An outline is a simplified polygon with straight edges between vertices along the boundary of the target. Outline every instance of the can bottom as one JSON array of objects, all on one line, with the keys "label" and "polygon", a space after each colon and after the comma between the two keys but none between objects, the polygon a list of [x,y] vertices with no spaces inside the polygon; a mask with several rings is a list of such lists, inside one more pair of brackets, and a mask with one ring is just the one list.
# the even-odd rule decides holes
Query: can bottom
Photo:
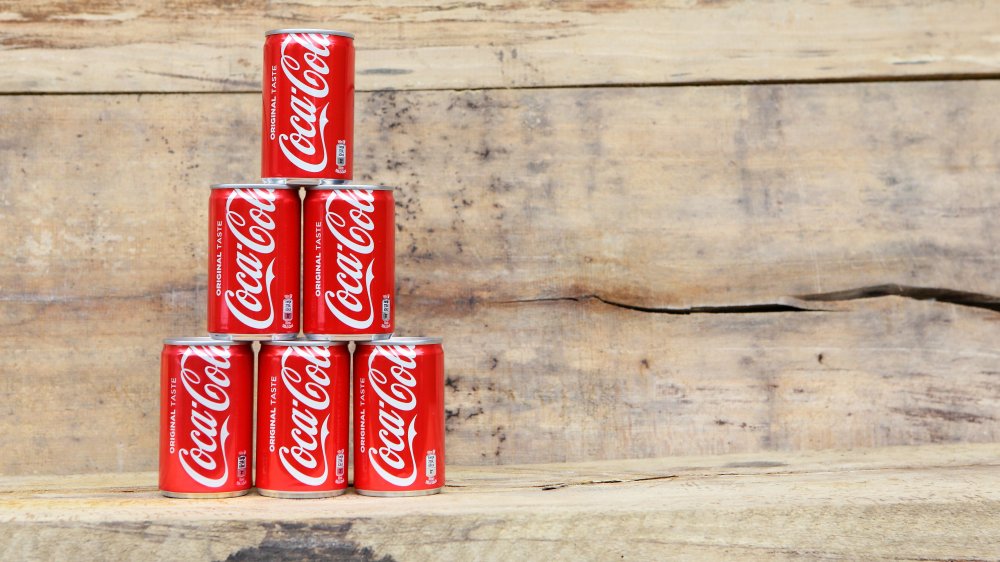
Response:
[{"label": "can bottom", "polygon": [[313,334],[307,333],[303,335],[309,340],[326,341],[380,341],[392,338],[392,333],[380,334]]},{"label": "can bottom", "polygon": [[299,333],[271,334],[229,334],[215,333],[209,332],[210,336],[217,339],[235,341],[283,341],[296,339]]},{"label": "can bottom", "polygon": [[335,179],[303,178],[273,177],[271,178],[262,178],[262,183],[275,184],[286,184],[290,186],[305,186],[328,185],[339,185],[349,183],[350,179]]},{"label": "can bottom", "polygon": [[298,492],[270,490],[258,488],[257,490],[260,495],[269,497],[289,499],[315,499],[333,497],[343,495],[347,490],[346,488],[337,490],[306,492]]},{"label": "can bottom", "polygon": [[214,499],[229,498],[247,495],[250,490],[249,489],[226,492],[208,492],[204,493],[198,492],[174,492],[161,489],[161,494],[169,498],[188,499]]},{"label": "can bottom", "polygon": [[379,491],[356,489],[356,493],[360,495],[378,497],[410,497],[431,495],[440,493],[443,489],[441,487],[437,488],[425,490],[405,491]]}]

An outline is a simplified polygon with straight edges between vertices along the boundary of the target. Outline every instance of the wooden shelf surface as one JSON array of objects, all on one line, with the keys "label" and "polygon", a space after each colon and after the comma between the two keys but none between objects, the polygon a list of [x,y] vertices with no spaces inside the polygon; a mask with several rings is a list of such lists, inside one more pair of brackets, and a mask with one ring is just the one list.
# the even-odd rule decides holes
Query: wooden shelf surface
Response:
[{"label": "wooden shelf surface", "polygon": [[264,559],[355,558],[375,560],[696,559],[800,559],[983,560],[1000,558],[1000,444],[962,444],[838,451],[703,456],[561,464],[449,468],[449,484],[442,495],[419,498],[381,499],[350,494],[325,500],[278,500],[255,495],[225,500],[170,500],[157,494],[154,473],[0,477],[0,559]]}]

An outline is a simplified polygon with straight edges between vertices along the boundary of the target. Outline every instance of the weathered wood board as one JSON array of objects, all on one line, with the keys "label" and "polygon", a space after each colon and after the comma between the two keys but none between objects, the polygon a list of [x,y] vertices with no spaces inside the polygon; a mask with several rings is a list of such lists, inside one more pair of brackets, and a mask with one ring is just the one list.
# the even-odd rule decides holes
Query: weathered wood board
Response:
[{"label": "weathered wood board", "polygon": [[[64,2],[19,0],[0,5],[0,94],[0,104],[0,378],[0,474],[136,471],[155,468],[157,358],[162,337],[204,332],[206,185],[255,179],[258,167],[260,45],[266,28],[324,25],[358,33],[358,116],[356,166],[359,178],[397,186],[399,331],[443,334],[448,352],[448,449],[452,464],[495,464],[967,441],[998,441],[999,197],[1000,2],[955,2],[592,2],[333,5],[315,2]],[[847,83],[686,86],[790,81]]]},{"label": "weathered wood board", "polygon": [[0,65],[5,69],[0,92],[112,92],[243,91],[260,90],[260,48],[265,29],[295,27],[332,27],[357,33],[359,89],[450,89],[619,84],[653,84],[1000,75],[997,41],[1000,34],[1000,3],[986,1],[930,2],[907,0],[876,2],[835,2],[665,1],[527,3],[507,1],[433,3],[402,1],[373,4],[305,2],[227,2],[224,7],[205,1],[153,2],[91,0],[80,2],[18,0],[0,5]]},{"label": "weathered wood board", "polygon": [[[456,463],[512,463],[998,439],[997,330],[998,254],[998,83],[987,81],[782,86],[371,93],[359,97],[358,170],[362,177],[398,186],[399,332],[444,334],[448,353],[449,461]],[[149,470],[155,466],[157,359],[162,337],[204,332],[205,205],[208,183],[252,179],[257,169],[257,95],[0,96],[0,176],[0,235],[7,245],[0,258],[0,390],[6,398],[0,413],[0,474]],[[886,283],[928,288],[917,296],[953,298],[956,291],[977,308],[896,298],[849,301],[845,308],[796,296],[853,297]],[[763,312],[783,303],[830,312]],[[691,309],[724,314],[672,315]]]},{"label": "weathered wood board", "polygon": [[[593,295],[629,305],[663,308],[772,304],[788,296],[821,294],[889,283],[1000,295],[1000,205],[998,144],[1000,83],[987,81],[693,88],[517,90],[506,92],[377,93],[361,95],[356,170],[360,178],[397,186],[399,292],[423,298],[501,301]],[[9,299],[147,296],[203,287],[207,184],[223,181],[253,181],[258,173],[258,96],[244,95],[97,96],[0,97],[0,144],[4,149],[0,231],[8,246],[0,282]]]},{"label": "weathered wood board", "polygon": [[277,500],[254,495],[226,500],[178,501],[157,496],[154,473],[94,475],[81,477],[0,479],[0,557],[7,559],[227,559],[500,560],[583,559],[788,560],[839,559],[898,560],[992,560],[1000,557],[1000,464],[1000,446],[964,445],[811,453],[776,453],[497,468],[451,467],[446,492],[438,496],[390,500],[349,495],[323,500]]},{"label": "weathered wood board", "polygon": [[[626,310],[595,301],[461,305],[401,298],[401,332],[443,334],[447,352],[447,459],[456,464],[570,461],[651,456],[951,442],[990,442],[1000,439],[997,333],[998,314],[986,310],[893,297],[850,302],[848,311],[670,315]],[[8,328],[0,361],[0,393],[7,397],[0,419],[0,434],[5,436],[0,473],[15,474],[151,469],[156,467],[159,340],[165,335],[201,331],[192,294],[119,300],[77,299],[64,303],[5,303],[5,326],[17,325],[21,335]]]}]

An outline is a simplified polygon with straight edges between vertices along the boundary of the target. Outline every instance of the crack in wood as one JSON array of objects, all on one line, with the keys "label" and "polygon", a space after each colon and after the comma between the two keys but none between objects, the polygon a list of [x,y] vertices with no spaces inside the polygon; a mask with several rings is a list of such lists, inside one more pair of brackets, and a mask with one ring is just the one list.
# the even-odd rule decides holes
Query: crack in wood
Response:
[{"label": "crack in wood", "polygon": [[882,284],[839,291],[801,295],[795,297],[805,301],[815,301],[820,302],[854,300],[891,296],[898,296],[918,300],[931,300],[964,306],[979,308],[1000,312],[1000,296],[943,288],[912,286],[897,284]]},{"label": "crack in wood", "polygon": [[659,307],[635,305],[609,299],[596,294],[588,294],[577,296],[546,297],[500,301],[499,304],[513,304],[568,301],[577,302],[596,301],[615,307],[647,313],[680,315],[701,314],[730,314],[792,312],[832,312],[826,309],[803,306],[808,302],[830,302],[858,300],[890,296],[895,296],[919,300],[930,300],[952,304],[1000,312],[1000,296],[943,288],[911,286],[896,284],[882,284],[832,292],[798,295],[791,298],[802,302],[795,304],[788,302],[763,303],[743,305],[700,306],[678,307]]},{"label": "crack in wood", "polygon": [[[884,75],[827,77],[823,78],[785,79],[688,80],[627,83],[605,82],[594,82],[567,84],[507,85],[458,87],[451,86],[399,88],[393,87],[371,88],[358,88],[356,92],[375,93],[404,92],[479,92],[525,90],[608,89],[728,87],[884,83],[909,82],[945,82],[993,80],[1000,79],[1000,72],[970,72],[966,73],[932,73],[901,76]],[[84,90],[62,91],[43,90],[35,91],[1,91],[0,96],[123,96],[146,95],[221,95],[260,94],[261,90],[249,82],[237,80],[214,79],[145,71],[148,74],[227,85],[241,86],[229,89],[209,90],[154,90],[150,89],[91,91]],[[400,69],[370,69],[359,71],[359,74],[406,74],[414,71],[399,72]]]},{"label": "crack in wood", "polygon": [[607,479],[577,482],[561,482],[544,484],[533,486],[539,488],[543,491],[548,491],[577,486],[585,486],[609,484],[626,484],[656,480],[674,479],[680,477],[677,473],[667,475],[657,475],[628,479]]},{"label": "crack in wood", "polygon": [[788,304],[764,304],[712,306],[676,307],[652,307],[636,305],[615,301],[602,297],[596,294],[589,294],[578,296],[554,297],[547,297],[499,301],[498,304],[514,304],[569,301],[576,302],[597,301],[615,307],[642,312],[661,314],[683,315],[696,314],[753,313],[781,312],[824,311],[821,309],[811,309]]}]

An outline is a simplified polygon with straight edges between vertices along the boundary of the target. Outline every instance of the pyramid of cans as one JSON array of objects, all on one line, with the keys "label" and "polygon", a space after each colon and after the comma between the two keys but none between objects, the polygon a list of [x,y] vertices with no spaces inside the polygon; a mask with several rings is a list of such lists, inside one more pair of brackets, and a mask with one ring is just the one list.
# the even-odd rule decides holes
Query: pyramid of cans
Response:
[{"label": "pyramid of cans", "polygon": [[[261,183],[213,184],[209,201],[208,292],[207,337],[167,338],[162,352],[159,487],[165,496],[182,498],[229,497],[247,494],[254,485],[261,495],[291,498],[322,498],[346,492],[352,381],[354,485],[360,495],[409,496],[437,493],[444,485],[444,362],[440,337],[395,337],[394,204],[392,187],[347,184],[352,178],[354,87],[354,50],[352,34],[315,28],[267,31],[264,48],[262,159]],[[261,342],[256,359],[256,425],[254,419],[255,340]]]}]

